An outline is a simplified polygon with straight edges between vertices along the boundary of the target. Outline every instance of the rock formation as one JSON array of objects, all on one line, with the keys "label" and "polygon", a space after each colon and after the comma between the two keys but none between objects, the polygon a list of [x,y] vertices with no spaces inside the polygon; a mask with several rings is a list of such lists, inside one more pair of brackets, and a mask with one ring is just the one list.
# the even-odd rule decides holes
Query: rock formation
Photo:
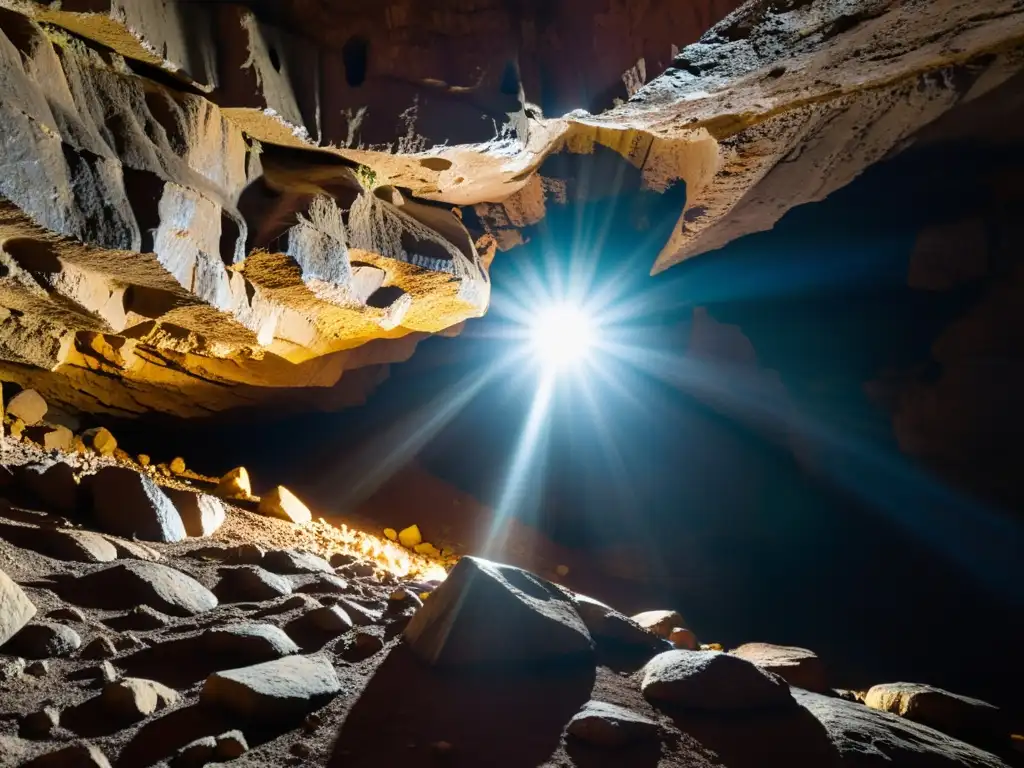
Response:
[{"label": "rock formation", "polygon": [[[200,5],[116,0],[85,4],[6,0],[0,13],[4,92],[0,122],[10,169],[0,183],[1,374],[73,409],[127,415],[157,410],[192,417],[247,404],[301,402],[303,407],[336,407],[362,399],[391,362],[408,357],[423,334],[439,332],[486,311],[491,293],[486,270],[496,244],[511,246],[566,190],[543,174],[542,162],[554,153],[612,151],[641,171],[644,186],[658,191],[685,181],[687,203],[654,271],[772,224],[794,205],[824,198],[945,112],[1001,86],[1020,68],[1021,13],[1010,2],[921,2],[751,2],[728,16],[691,47],[677,48],[733,7],[716,1],[684,13],[667,2],[603,2],[580,22],[569,7],[552,13],[492,0],[464,12],[434,12],[433,5],[393,0],[376,9],[343,11],[305,2]],[[552,58],[596,53],[600,60],[574,80]],[[622,41],[602,46],[608,31],[634,16],[643,18]],[[572,105],[607,111],[544,115],[534,102],[563,110]]]}]

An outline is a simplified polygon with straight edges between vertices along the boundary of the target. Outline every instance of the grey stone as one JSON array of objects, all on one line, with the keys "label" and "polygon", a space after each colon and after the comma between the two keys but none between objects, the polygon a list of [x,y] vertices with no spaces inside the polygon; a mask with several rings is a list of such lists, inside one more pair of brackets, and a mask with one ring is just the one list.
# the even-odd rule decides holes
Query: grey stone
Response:
[{"label": "grey stone", "polygon": [[216,594],[226,602],[263,601],[285,596],[291,594],[292,590],[291,582],[258,566],[223,567],[220,572],[221,578],[215,588]]},{"label": "grey stone", "polygon": [[300,650],[283,630],[273,625],[252,623],[253,624],[239,624],[207,630],[201,637],[207,653],[222,657],[228,657],[237,663],[254,664],[272,660],[296,653]]},{"label": "grey stone", "polygon": [[256,720],[274,721],[301,717],[341,692],[341,684],[331,663],[321,656],[289,656],[282,659],[251,666],[219,672],[207,678],[202,689],[201,702],[239,716]]},{"label": "grey stone", "polygon": [[66,656],[81,647],[81,639],[78,633],[69,627],[51,622],[38,622],[28,624],[6,644],[5,649],[30,659],[43,659]]},{"label": "grey stone", "polygon": [[597,600],[582,594],[575,594],[574,599],[578,613],[592,636],[599,645],[604,644],[655,651],[669,650],[669,646],[663,638],[642,627],[630,618]]},{"label": "grey stone", "polygon": [[817,655],[807,649],[763,643],[746,643],[729,652],[781,677],[793,686],[816,692],[824,692],[828,690],[827,676],[824,664]]},{"label": "grey stone", "polygon": [[104,531],[127,538],[138,538],[146,541],[165,542],[176,542],[186,538],[187,534],[180,514],[170,499],[150,477],[125,467],[107,466],[86,480],[94,518]]},{"label": "grey stone", "polygon": [[36,608],[23,591],[6,573],[0,570],[0,646],[2,646],[25,626],[36,615]]},{"label": "grey stone", "polygon": [[431,664],[454,665],[512,662],[537,662],[573,656],[589,656],[593,650],[593,642],[571,599],[557,586],[521,569],[473,557],[464,557],[412,618],[404,632],[406,641],[417,656]]},{"label": "grey stone", "polygon": [[652,720],[626,708],[609,703],[591,700],[570,720],[566,731],[572,736],[595,745],[607,747],[619,747],[640,741],[658,739],[659,725]]},{"label": "grey stone", "polygon": [[113,609],[122,609],[145,605],[172,616],[192,616],[206,611],[217,606],[217,598],[199,582],[178,570],[156,563],[135,560],[121,562],[79,577],[67,585],[72,601],[80,605]]},{"label": "grey stone", "polygon": [[98,701],[113,717],[129,721],[137,721],[176,703],[178,698],[177,692],[160,683],[152,680],[126,677],[105,685]]},{"label": "grey stone", "polygon": [[56,751],[39,756],[23,765],[27,768],[111,768],[109,761],[98,747],[84,743],[68,745]]},{"label": "grey stone", "polygon": [[177,489],[168,489],[167,494],[178,511],[188,535],[194,537],[206,537],[211,535],[219,529],[226,519],[227,509],[221,500],[212,495]]},{"label": "grey stone", "polygon": [[332,573],[333,569],[327,561],[315,555],[294,550],[269,550],[264,556],[262,564],[264,568],[279,574],[303,574]]},{"label": "grey stone", "polygon": [[698,710],[717,711],[750,710],[788,707],[793,705],[793,700],[785,681],[740,658],[716,651],[671,650],[657,655],[647,663],[643,670],[641,690],[646,698],[653,702]]}]

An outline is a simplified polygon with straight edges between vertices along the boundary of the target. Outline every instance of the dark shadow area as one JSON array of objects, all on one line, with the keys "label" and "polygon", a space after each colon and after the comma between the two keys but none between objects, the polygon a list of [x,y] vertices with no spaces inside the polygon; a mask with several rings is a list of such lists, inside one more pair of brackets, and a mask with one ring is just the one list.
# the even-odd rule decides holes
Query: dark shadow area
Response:
[{"label": "dark shadow area", "polygon": [[486,671],[432,669],[415,658],[406,646],[397,645],[377,669],[342,724],[329,765],[337,767],[400,765],[429,765],[437,759],[429,745],[442,741],[458,746],[444,756],[445,764],[458,767],[541,765],[557,748],[566,723],[589,698],[595,677],[591,665],[536,670]]},{"label": "dark shadow area", "polygon": [[[116,768],[142,768],[154,765],[173,756],[176,751],[194,740],[208,736],[213,736],[238,727],[238,723],[217,710],[197,704],[175,710],[151,720],[141,727],[122,751],[115,764]],[[248,736],[250,732],[257,736],[260,732],[250,728],[245,734],[250,746],[255,746]]]},{"label": "dark shadow area", "polygon": [[662,754],[662,745],[658,742],[641,743],[614,748],[591,745],[569,737],[566,744],[566,752],[571,758],[576,768],[654,768],[659,765]]},{"label": "dark shadow area", "polygon": [[724,768],[763,768],[767,766],[786,766],[790,768],[828,768],[842,764],[839,754],[822,724],[804,708],[794,703],[793,707],[783,710],[742,712],[738,713],[705,713],[663,710],[670,714],[676,726],[686,735],[693,738],[703,747],[717,754]]}]

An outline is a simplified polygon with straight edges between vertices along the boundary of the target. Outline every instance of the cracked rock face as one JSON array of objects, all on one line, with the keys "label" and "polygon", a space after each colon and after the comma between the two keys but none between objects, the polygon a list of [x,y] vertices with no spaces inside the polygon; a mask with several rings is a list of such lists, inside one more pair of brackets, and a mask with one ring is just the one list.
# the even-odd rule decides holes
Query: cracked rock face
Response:
[{"label": "cracked rock face", "polygon": [[[608,0],[547,4],[483,0],[459,5],[398,0],[358,7],[330,0],[201,4],[152,0],[0,1],[0,375],[68,408],[124,416],[156,411],[191,417],[244,406],[335,408],[359,402],[427,334],[442,332],[487,311],[491,290],[487,270],[497,247],[511,247],[554,204],[565,201],[565,186],[542,175],[542,163],[553,154],[610,151],[639,170],[645,187],[660,191],[685,181],[686,203],[675,231],[658,256],[654,272],[773,224],[791,207],[822,198],[906,143],[941,114],[999,88],[1021,68],[1024,13],[1009,0],[859,0],[753,0],[733,12],[732,0],[708,0],[682,8],[668,0]],[[567,59],[592,63],[567,69]]]}]

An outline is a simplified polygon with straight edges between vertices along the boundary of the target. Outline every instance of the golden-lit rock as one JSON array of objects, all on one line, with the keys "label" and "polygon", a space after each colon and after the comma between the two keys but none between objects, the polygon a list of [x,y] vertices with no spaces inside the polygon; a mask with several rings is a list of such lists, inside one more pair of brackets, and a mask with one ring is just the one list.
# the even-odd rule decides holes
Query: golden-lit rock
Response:
[{"label": "golden-lit rock", "polygon": [[278,486],[262,496],[258,508],[259,513],[266,516],[279,518],[295,523],[308,523],[312,521],[312,516],[310,510],[284,486]]},{"label": "golden-lit rock", "polygon": [[440,557],[440,551],[432,543],[426,542],[422,542],[414,546],[413,549],[417,553],[431,557]]},{"label": "golden-lit rock", "polygon": [[113,455],[118,446],[117,441],[109,430],[105,426],[88,430],[82,433],[82,437],[87,446],[91,447],[98,453],[103,456],[109,456]]},{"label": "golden-lit rock", "polygon": [[409,549],[413,549],[422,543],[422,535],[418,525],[414,524],[398,532],[398,540],[401,545]]},{"label": "golden-lit rock", "polygon": [[215,489],[214,494],[224,499],[249,499],[252,495],[251,485],[248,472],[245,467],[236,467],[223,476]]},{"label": "golden-lit rock", "polygon": [[631,617],[637,624],[663,638],[669,639],[672,631],[677,627],[685,626],[685,623],[678,612],[666,610],[655,610],[640,613]]},{"label": "golden-lit rock", "polygon": [[151,457],[146,454],[138,454],[137,460],[140,466],[144,467],[148,467],[151,462]]},{"label": "golden-lit rock", "polygon": [[685,628],[677,627],[671,630],[668,639],[678,649],[697,650],[701,647],[696,636],[691,630]]},{"label": "golden-lit rock", "polygon": [[186,464],[183,458],[179,457],[175,457],[169,464],[169,468],[172,473],[178,475],[183,474],[186,470]]},{"label": "golden-lit rock", "polygon": [[25,423],[19,418],[14,418],[10,427],[10,436],[16,440],[20,440],[26,428]]},{"label": "golden-lit rock", "polygon": [[7,411],[11,416],[22,420],[26,426],[32,426],[39,423],[45,416],[48,409],[48,405],[43,397],[33,389],[26,389],[11,398],[7,406]]},{"label": "golden-lit rock", "polygon": [[383,532],[386,538],[392,541],[396,541],[398,537],[398,534],[396,530],[392,528],[384,528]]}]

